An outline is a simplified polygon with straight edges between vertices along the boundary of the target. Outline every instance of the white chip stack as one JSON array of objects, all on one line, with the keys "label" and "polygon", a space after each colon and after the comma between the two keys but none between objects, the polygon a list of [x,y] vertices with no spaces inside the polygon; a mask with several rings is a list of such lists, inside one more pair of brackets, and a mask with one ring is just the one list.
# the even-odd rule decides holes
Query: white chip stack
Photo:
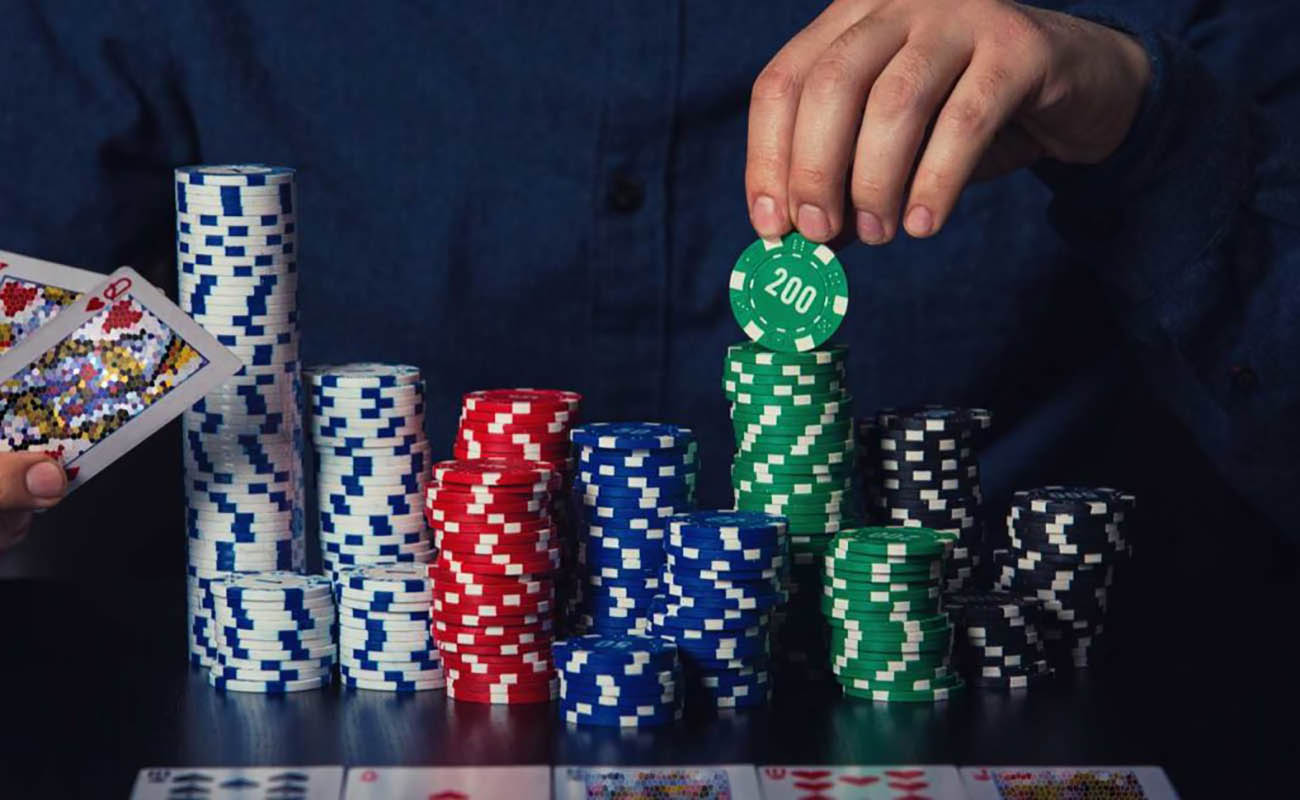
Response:
[{"label": "white chip stack", "polygon": [[336,577],[346,567],[403,563],[425,564],[432,559],[433,548],[423,513],[423,488],[431,476],[431,450],[424,431],[424,386],[416,366],[359,363],[335,366],[319,366],[309,370],[312,443],[315,451],[319,526],[324,570]]},{"label": "white chip stack", "polygon": [[209,671],[209,683],[218,690],[278,694],[323,688],[331,683],[335,655],[334,632],[337,617],[327,577],[284,572],[266,572],[250,575],[229,575],[211,580],[213,613],[217,628],[216,662]]},{"label": "white chip stack", "polygon": [[211,583],[233,571],[302,570],[304,551],[301,389],[298,355],[295,186],[293,169],[260,165],[186,166],[175,171],[179,305],[244,363],[244,369],[182,416],[188,548],[190,663],[210,667],[217,654]]},{"label": "white chip stack", "polygon": [[422,563],[411,562],[390,565],[347,567],[342,569],[336,583],[339,613],[339,657],[341,682],[345,688],[400,692],[409,692],[443,688],[445,684],[442,664],[431,630],[432,579],[426,574],[427,567]]}]

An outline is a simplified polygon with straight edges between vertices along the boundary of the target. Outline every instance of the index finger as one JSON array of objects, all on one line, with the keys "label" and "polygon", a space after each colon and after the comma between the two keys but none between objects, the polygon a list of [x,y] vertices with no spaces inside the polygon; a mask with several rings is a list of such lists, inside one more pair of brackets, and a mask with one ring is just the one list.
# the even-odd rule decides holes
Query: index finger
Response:
[{"label": "index finger", "polygon": [[752,224],[761,238],[781,237],[791,229],[787,193],[791,149],[796,117],[804,80],[808,71],[825,49],[862,16],[859,2],[833,3],[785,45],[759,74],[753,86],[749,111],[746,171],[746,198]]}]

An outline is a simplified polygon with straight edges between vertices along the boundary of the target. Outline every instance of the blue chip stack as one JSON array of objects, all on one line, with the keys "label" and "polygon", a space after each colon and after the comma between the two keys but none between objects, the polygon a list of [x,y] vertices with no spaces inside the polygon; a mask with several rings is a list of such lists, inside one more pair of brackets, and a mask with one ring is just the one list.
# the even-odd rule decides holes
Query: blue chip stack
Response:
[{"label": "blue chip stack", "polygon": [[698,468],[695,437],[691,430],[664,423],[594,423],[574,428],[571,437],[577,449],[578,473],[574,486],[580,514],[577,581],[571,609],[571,627],[578,632],[611,635],[647,632],[649,625],[650,601],[661,589],[660,573],[665,563],[665,517],[694,508],[695,481]]},{"label": "blue chip stack", "polygon": [[233,571],[301,570],[304,565],[304,541],[301,396],[296,299],[297,273],[294,170],[281,167],[239,165],[183,167],[175,171],[179,306],[245,363],[242,371],[188,410],[183,417],[184,472],[188,549],[190,662],[210,667],[217,652],[209,583]]},{"label": "blue chip stack", "polygon": [[219,690],[276,694],[317,689],[330,684],[335,657],[334,634],[336,618],[329,580],[323,576],[279,571],[219,578],[210,581],[217,645],[214,663],[209,672],[209,683]]},{"label": "blue chip stack", "polygon": [[569,724],[627,728],[653,727],[680,720],[683,710],[683,699],[679,684],[681,666],[676,645],[668,640],[641,636],[604,636],[592,634],[574,637],[556,642],[553,647],[555,666],[560,678],[560,717]]},{"label": "blue chip stack", "polygon": [[338,366],[322,366],[309,369],[312,444],[314,448],[319,527],[324,570],[333,574],[352,566],[429,562],[434,550],[423,513],[423,490],[432,473],[431,449],[424,430],[424,387],[417,367],[406,365],[358,363]]},{"label": "blue chip stack", "polygon": [[442,665],[432,634],[432,582],[423,563],[409,563],[343,568],[336,583],[339,614],[339,657],[341,682],[346,688],[401,692],[441,689],[445,686]]},{"label": "blue chip stack", "polygon": [[764,705],[770,695],[769,660],[769,627],[772,610],[786,601],[783,589],[788,572],[788,539],[784,518],[759,512],[735,511],[702,511],[670,517],[664,578],[666,594],[655,599],[651,633],[675,641],[682,655],[687,692],[718,708]]}]

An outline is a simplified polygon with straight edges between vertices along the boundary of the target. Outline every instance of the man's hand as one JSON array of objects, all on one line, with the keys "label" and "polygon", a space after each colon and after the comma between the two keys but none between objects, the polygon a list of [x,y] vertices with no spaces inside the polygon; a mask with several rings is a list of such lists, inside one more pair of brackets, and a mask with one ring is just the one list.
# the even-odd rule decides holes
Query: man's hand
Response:
[{"label": "man's hand", "polygon": [[[866,243],[885,243],[896,235],[901,214],[907,233],[922,238],[940,230],[968,180],[1006,173],[1045,156],[1072,163],[1099,163],[1125,139],[1150,78],[1150,64],[1142,47],[1128,35],[1094,23],[1001,0],[837,0],[779,51],[754,82],[750,111],[745,190],[752,223],[760,236],[771,238],[789,232],[792,223],[809,239],[825,242],[849,227]],[[851,213],[845,221],[846,180]]]},{"label": "man's hand", "polygon": [[13,545],[25,536],[30,526],[32,510],[52,507],[61,499],[67,488],[66,474],[59,464],[42,453],[0,453],[0,551]]}]

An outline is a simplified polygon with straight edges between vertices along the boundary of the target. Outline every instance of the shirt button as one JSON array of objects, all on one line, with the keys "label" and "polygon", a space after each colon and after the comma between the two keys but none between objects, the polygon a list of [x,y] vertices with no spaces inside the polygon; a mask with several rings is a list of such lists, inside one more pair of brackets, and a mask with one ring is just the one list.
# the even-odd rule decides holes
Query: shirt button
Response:
[{"label": "shirt button", "polygon": [[1243,391],[1251,390],[1257,387],[1258,383],[1258,376],[1250,367],[1242,365],[1234,365],[1230,370],[1230,375],[1233,386],[1237,389]]},{"label": "shirt button", "polygon": [[640,209],[644,203],[645,195],[645,187],[643,179],[624,173],[618,172],[612,176],[606,199],[609,209],[619,213],[631,213]]}]

